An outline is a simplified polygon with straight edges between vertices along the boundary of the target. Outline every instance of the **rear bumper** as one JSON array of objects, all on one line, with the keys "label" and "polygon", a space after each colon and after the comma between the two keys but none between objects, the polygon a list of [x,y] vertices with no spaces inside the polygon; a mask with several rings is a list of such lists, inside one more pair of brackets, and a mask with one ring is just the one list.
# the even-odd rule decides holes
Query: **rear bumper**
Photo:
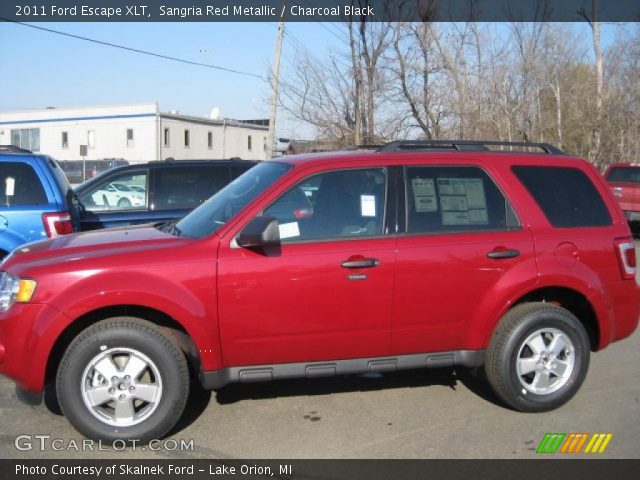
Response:
[{"label": "rear bumper", "polygon": [[58,323],[63,315],[56,309],[47,305],[39,304],[15,304],[8,311],[0,315],[0,373],[16,382],[18,388],[24,392],[24,397],[39,392],[43,392],[46,367],[47,361],[56,336],[47,328]]}]

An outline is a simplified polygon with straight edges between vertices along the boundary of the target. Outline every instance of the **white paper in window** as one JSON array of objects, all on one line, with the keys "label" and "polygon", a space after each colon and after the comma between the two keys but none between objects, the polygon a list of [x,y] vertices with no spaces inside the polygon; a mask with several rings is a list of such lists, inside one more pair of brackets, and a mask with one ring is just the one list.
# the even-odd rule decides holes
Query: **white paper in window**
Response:
[{"label": "white paper in window", "polygon": [[364,217],[376,217],[376,212],[375,195],[361,195],[361,215]]},{"label": "white paper in window", "polygon": [[414,199],[415,211],[419,213],[433,212],[437,211],[438,207],[435,190],[434,180],[431,178],[426,179],[420,178],[414,178],[411,180]]},{"label": "white paper in window", "polygon": [[300,236],[300,234],[298,222],[291,222],[289,223],[279,224],[279,234],[281,239],[291,238]]},{"label": "white paper in window", "polygon": [[442,219],[443,225],[486,225],[489,223],[486,197],[482,178],[438,178],[438,188],[440,196],[440,202],[442,210]]}]

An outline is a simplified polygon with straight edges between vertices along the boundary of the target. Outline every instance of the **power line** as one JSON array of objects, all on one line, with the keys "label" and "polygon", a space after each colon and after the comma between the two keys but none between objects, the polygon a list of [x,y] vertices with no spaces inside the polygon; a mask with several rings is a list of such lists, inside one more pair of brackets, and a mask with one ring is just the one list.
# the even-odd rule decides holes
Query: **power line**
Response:
[{"label": "power line", "polygon": [[186,64],[214,69],[227,72],[251,77],[266,81],[263,76],[256,74],[228,68],[212,64],[203,63],[180,58],[166,55],[108,42],[69,33],[47,28],[26,23],[13,21],[6,19],[0,17],[0,21],[7,21],[19,25],[80,40],[128,51]]}]

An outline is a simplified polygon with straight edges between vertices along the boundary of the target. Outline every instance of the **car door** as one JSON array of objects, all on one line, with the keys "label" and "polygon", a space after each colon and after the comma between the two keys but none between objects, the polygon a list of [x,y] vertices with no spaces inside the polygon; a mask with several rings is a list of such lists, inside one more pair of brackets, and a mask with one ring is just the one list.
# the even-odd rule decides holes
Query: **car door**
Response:
[{"label": "car door", "polygon": [[[149,204],[149,169],[145,167],[116,172],[103,177],[98,181],[91,183],[89,187],[81,189],[79,193],[79,199],[84,208],[83,212],[80,217],[80,230],[91,230],[151,222]],[[139,186],[143,191],[132,190],[129,186]]]},{"label": "car door", "polygon": [[400,354],[469,349],[469,338],[474,337],[473,322],[482,313],[488,302],[496,301],[502,281],[517,269],[518,278],[525,278],[534,283],[537,275],[532,236],[527,229],[522,228],[509,202],[490,176],[481,167],[460,165],[424,166],[409,166],[405,169],[406,195],[406,233],[399,237],[393,307],[392,353]]},{"label": "car door", "polygon": [[217,165],[213,163],[206,165],[181,165],[173,164],[154,167],[154,186],[151,207],[153,219],[157,222],[175,220],[181,218],[216,193],[230,182],[230,169],[227,163],[221,163]]},{"label": "car door", "polygon": [[[389,332],[395,257],[395,238],[387,234],[387,170],[382,167],[321,172],[303,180],[283,192],[264,209],[263,214],[278,219],[281,242],[280,249],[266,253],[237,247],[231,239],[225,237],[219,251],[218,274],[219,316],[223,359],[227,366],[256,365],[384,356],[389,354]],[[304,192],[308,185],[317,185],[315,201],[312,205]]]}]

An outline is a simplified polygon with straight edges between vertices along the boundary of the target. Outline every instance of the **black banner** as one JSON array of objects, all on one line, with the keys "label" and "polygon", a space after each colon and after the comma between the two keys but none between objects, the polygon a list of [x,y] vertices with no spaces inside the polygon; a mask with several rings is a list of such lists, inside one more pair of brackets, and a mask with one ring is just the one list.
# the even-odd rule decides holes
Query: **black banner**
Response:
[{"label": "black banner", "polygon": [[369,21],[474,21],[485,22],[516,21],[577,22],[591,20],[607,22],[640,22],[640,2],[636,0],[542,0],[189,0],[3,0],[0,4],[0,17],[6,21],[31,22],[247,22],[272,22],[282,18],[290,22],[330,22],[365,19]]},{"label": "black banner", "polygon": [[403,480],[408,479],[451,480],[488,480],[493,479],[538,480],[542,478],[574,478],[580,480],[603,480],[611,478],[617,480],[636,479],[640,473],[640,460],[553,460],[542,459],[534,460],[297,460],[0,460],[0,467],[3,479],[47,480],[56,479],[116,479],[125,480],[163,478],[203,480],[222,479],[250,479],[365,480]]}]

